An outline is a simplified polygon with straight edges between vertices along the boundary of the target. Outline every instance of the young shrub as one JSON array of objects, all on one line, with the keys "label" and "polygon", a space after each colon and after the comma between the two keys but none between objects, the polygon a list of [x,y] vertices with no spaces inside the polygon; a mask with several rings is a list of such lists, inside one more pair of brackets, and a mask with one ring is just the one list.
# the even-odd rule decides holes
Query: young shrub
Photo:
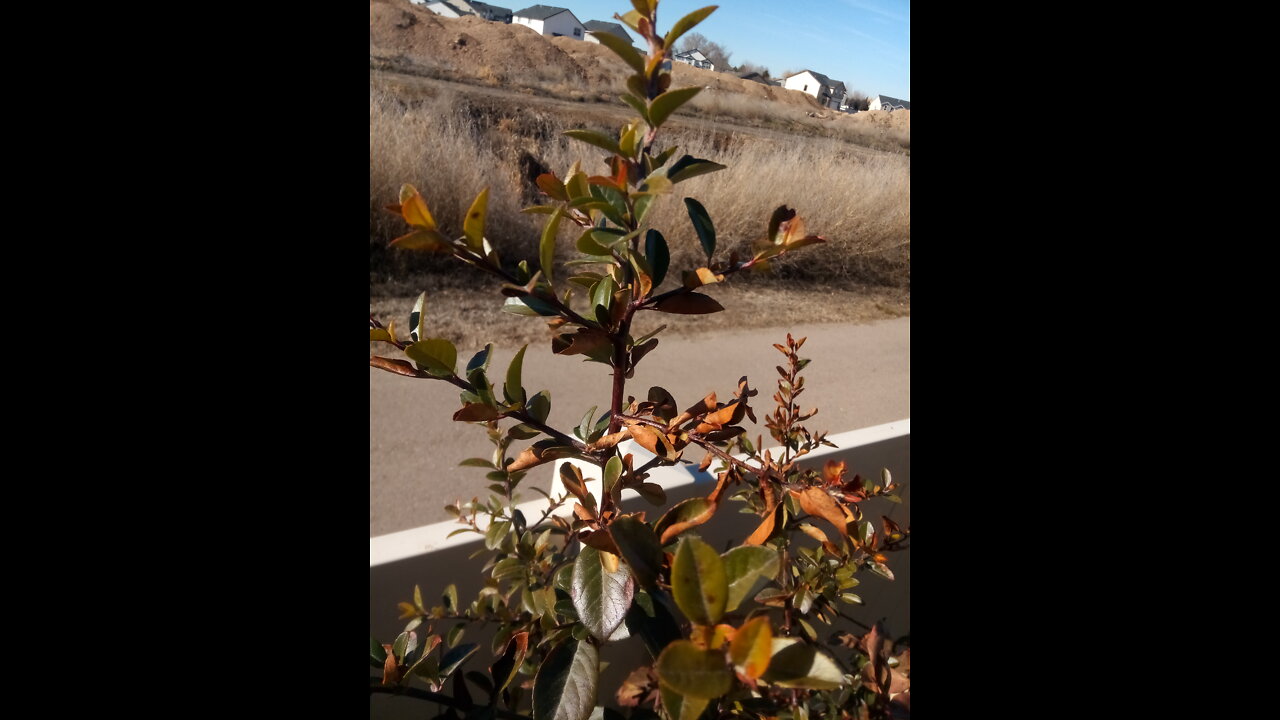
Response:
[{"label": "young shrub", "polygon": [[[371,356],[370,365],[407,377],[448,382],[462,391],[454,420],[482,425],[496,448],[492,458],[464,462],[488,472],[490,499],[450,507],[464,531],[483,535],[489,581],[474,601],[463,603],[451,585],[438,605],[426,605],[419,589],[400,608],[407,627],[390,645],[371,638],[370,663],[382,672],[370,681],[370,692],[409,694],[449,707],[444,716],[587,720],[599,697],[612,698],[634,718],[765,717],[794,718],[888,717],[893,707],[909,709],[909,650],[900,652],[874,628],[863,636],[841,635],[842,655],[823,647],[816,624],[835,621],[840,603],[858,603],[855,574],[865,570],[893,579],[886,552],[904,548],[910,529],[864,519],[863,507],[876,498],[897,502],[897,486],[886,472],[877,485],[847,473],[843,463],[828,462],[822,471],[800,469],[796,460],[829,442],[803,425],[816,411],[802,412],[795,401],[803,392],[801,339],[775,345],[785,358],[766,428],[782,450],[778,458],[745,436],[744,419],[757,420],[750,401],[759,394],[743,376],[724,402],[713,391],[685,408],[662,387],[650,387],[643,402],[627,395],[627,380],[658,345],[657,332],[633,338],[631,323],[638,312],[706,314],[724,309],[700,288],[823,241],[786,205],[771,212],[750,254],[718,252],[714,221],[693,197],[683,203],[706,261],[676,274],[663,233],[644,222],[649,210],[683,180],[722,169],[723,165],[655,145],[660,127],[700,88],[674,88],[663,65],[676,41],[717,8],[696,10],[659,35],[656,0],[633,0],[634,10],[618,17],[648,44],[647,56],[603,32],[597,37],[634,69],[623,99],[638,115],[614,137],[580,129],[565,134],[607,153],[608,174],[590,175],[576,164],[561,177],[548,172],[537,179],[547,200],[525,211],[547,215],[538,261],[504,265],[484,233],[489,191],[481,189],[465,218],[460,238],[442,234],[422,193],[406,185],[393,209],[411,228],[391,244],[404,250],[446,254],[498,277],[508,311],[545,319],[554,334],[552,353],[579,356],[609,366],[614,377],[608,411],[567,431],[549,426],[550,395],[525,387],[522,348],[506,369],[491,367],[492,344],[462,364],[450,339],[431,336],[426,295],[419,298],[404,330],[370,317],[370,339],[398,348],[404,357]],[[657,507],[667,501],[648,471],[700,450],[703,470],[715,465],[717,482],[710,494],[671,505],[654,520],[620,510],[621,490],[634,489]],[[515,491],[531,470],[566,457],[559,474],[567,491],[531,523],[514,505]],[[619,688],[600,688],[600,647],[627,634],[639,635],[652,658]],[[722,554],[701,539],[698,532],[732,501],[760,517],[756,529]],[[487,673],[460,669],[481,649],[458,641],[469,622],[497,626]],[[577,259],[555,266],[557,232],[565,223],[578,228]],[[603,480],[599,497],[587,491],[581,464],[599,466]],[[618,449],[628,438],[654,455],[644,463]],[[585,299],[584,310],[574,310],[573,296]],[[484,690],[483,704],[468,686]],[[555,514],[570,503],[572,515]],[[612,708],[603,717],[625,717]]]}]

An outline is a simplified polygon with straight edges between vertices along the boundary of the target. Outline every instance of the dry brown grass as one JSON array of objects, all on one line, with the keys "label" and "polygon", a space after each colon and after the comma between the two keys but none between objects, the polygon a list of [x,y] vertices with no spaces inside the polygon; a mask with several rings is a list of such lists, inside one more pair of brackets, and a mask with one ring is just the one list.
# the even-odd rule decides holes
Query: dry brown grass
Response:
[{"label": "dry brown grass", "polygon": [[[792,273],[833,281],[854,279],[909,287],[910,204],[910,157],[902,153],[874,152],[838,139],[789,136],[781,133],[720,127],[713,123],[684,120],[663,131],[659,144],[677,143],[684,152],[729,166],[727,170],[681,183],[673,196],[661,200],[646,220],[667,236],[676,269],[698,261],[700,251],[681,198],[695,195],[712,214],[721,249],[744,248],[764,233],[770,211],[784,203],[798,210],[812,231],[828,237],[830,245],[806,253],[803,262],[782,263]],[[370,92],[370,216],[371,280],[379,282],[439,266],[430,259],[385,251],[386,242],[404,231],[403,224],[381,208],[396,199],[401,183],[413,183],[425,194],[440,225],[448,232],[459,232],[462,216],[480,188],[490,187],[488,236],[507,258],[535,258],[542,217],[520,214],[520,207],[538,202],[529,177],[539,165],[563,176],[576,160],[591,173],[603,172],[602,152],[559,135],[563,130],[585,126],[616,134],[615,117],[561,111],[550,105],[520,107],[519,102],[491,102],[449,89],[411,96],[373,81]],[[576,235],[567,230],[560,237],[566,259]]]}]

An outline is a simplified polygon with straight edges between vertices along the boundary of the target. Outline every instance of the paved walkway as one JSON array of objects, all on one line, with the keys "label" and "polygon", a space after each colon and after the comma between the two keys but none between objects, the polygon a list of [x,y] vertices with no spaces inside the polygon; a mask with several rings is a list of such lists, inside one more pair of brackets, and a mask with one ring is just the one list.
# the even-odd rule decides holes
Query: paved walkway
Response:
[{"label": "paved walkway", "polygon": [[[483,469],[456,467],[467,457],[490,457],[493,449],[481,427],[450,420],[459,405],[458,388],[440,381],[411,379],[370,368],[370,536],[377,536],[451,518],[442,508],[446,503],[488,493]],[[804,372],[806,390],[798,402],[806,410],[815,406],[821,411],[805,424],[812,430],[829,430],[832,434],[910,417],[910,317],[865,324],[822,324],[790,328],[794,337],[809,337],[800,354],[813,360]],[[744,373],[761,393],[752,402],[760,421],[771,409],[781,355],[771,344],[785,341],[786,328],[715,334],[696,339],[664,337],[628,383],[628,394],[643,398],[651,385],[663,385],[683,408],[714,389],[722,400],[730,397]],[[550,389],[552,404],[549,424],[567,430],[576,425],[591,406],[608,407],[611,385],[609,367],[596,363],[582,364],[580,357],[552,356],[549,342],[528,349],[523,366],[524,386],[531,391]],[[495,349],[494,378],[497,385],[516,349]],[[479,348],[460,348],[459,363],[463,363]],[[750,435],[768,434],[763,425],[753,430],[747,420]],[[548,478],[530,477],[546,489]]]}]

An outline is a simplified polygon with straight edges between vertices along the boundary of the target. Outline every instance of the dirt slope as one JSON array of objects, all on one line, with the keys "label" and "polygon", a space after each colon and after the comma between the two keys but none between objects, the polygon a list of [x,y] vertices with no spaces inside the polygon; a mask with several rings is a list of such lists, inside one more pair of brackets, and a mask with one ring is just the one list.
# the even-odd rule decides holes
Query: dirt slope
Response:
[{"label": "dirt slope", "polygon": [[[623,88],[623,82],[630,69],[608,49],[600,45],[567,37],[546,38],[522,26],[488,22],[472,16],[455,19],[440,17],[406,0],[370,0],[370,55],[372,63],[444,77],[474,81],[493,86],[545,88],[548,83],[561,83],[587,94],[608,95],[612,101]],[[731,74],[699,69],[680,63],[672,64],[675,86],[701,85],[711,92],[736,94],[816,111],[822,108],[806,94],[737,78]]]}]

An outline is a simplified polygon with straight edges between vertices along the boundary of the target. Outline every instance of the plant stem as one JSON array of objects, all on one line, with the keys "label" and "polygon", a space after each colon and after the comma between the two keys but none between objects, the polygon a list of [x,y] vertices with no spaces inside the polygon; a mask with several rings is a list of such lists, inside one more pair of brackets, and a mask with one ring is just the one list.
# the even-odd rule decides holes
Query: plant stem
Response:
[{"label": "plant stem", "polygon": [[[466,711],[466,708],[449,696],[412,687],[389,686],[382,683],[380,678],[370,677],[370,694],[378,693],[385,694],[401,695],[429,701]],[[504,718],[511,720],[532,720],[531,717],[494,707],[492,709],[495,717]]]}]

